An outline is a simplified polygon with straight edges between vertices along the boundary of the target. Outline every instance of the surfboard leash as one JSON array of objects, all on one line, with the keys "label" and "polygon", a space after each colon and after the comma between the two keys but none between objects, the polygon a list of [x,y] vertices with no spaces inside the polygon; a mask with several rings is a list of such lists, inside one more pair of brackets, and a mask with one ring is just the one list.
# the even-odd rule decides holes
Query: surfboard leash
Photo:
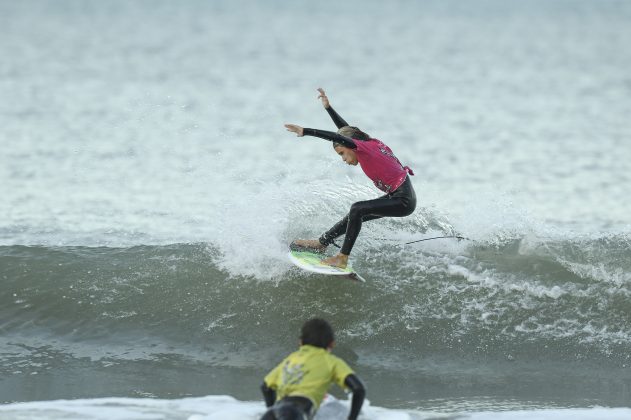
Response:
[{"label": "surfboard leash", "polygon": [[465,240],[473,241],[472,240],[472,239],[465,237],[457,235],[454,235],[450,236],[441,236],[429,238],[426,238],[409,242],[404,243],[399,245],[405,245],[426,241],[437,239],[445,239],[449,238],[458,239],[458,241]]},{"label": "surfboard leash", "polygon": [[[438,239],[458,239],[458,241],[465,240],[473,241],[473,239],[457,235],[452,235],[450,236],[437,236],[439,237],[426,238],[400,244],[395,244],[395,246],[400,246],[412,244],[420,242]],[[341,247],[334,241],[331,243],[336,247],[341,249]],[[382,240],[388,240],[390,239],[382,238],[377,238],[375,239]]]}]

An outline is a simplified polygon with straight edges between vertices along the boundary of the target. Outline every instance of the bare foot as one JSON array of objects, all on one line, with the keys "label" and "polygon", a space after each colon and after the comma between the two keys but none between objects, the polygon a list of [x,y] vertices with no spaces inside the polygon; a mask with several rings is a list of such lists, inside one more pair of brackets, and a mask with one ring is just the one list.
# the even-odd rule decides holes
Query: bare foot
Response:
[{"label": "bare foot", "polygon": [[295,245],[306,248],[312,249],[318,252],[323,252],[327,247],[319,242],[319,240],[305,240],[300,239],[293,241],[292,245]]},{"label": "bare foot", "polygon": [[336,255],[322,260],[322,263],[333,266],[338,267],[343,269],[347,267],[348,263],[348,259],[349,257],[350,256],[339,253]]}]

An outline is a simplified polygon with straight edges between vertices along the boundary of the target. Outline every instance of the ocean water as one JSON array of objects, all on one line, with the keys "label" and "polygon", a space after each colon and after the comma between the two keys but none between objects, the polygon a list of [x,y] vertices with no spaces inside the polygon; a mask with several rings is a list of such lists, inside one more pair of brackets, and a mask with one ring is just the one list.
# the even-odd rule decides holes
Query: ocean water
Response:
[{"label": "ocean water", "polygon": [[[369,388],[363,419],[629,418],[631,414],[631,164],[631,2],[610,0],[456,1],[183,1],[3,1],[0,7],[0,375],[0,418],[258,418],[264,410],[259,386],[265,373],[296,347],[299,328],[308,317],[325,316],[337,330],[336,354],[348,361]],[[411,217],[366,222],[351,257],[366,285],[297,271],[286,258],[287,244],[295,238],[316,237],[343,216],[353,202],[380,195],[359,168],[344,165],[326,141],[285,132],[284,122],[325,129],[335,128],[317,99],[316,87],[325,87],[333,106],[346,120],[387,143],[403,163],[412,167],[419,206]],[[318,418],[345,418],[348,400],[335,389]],[[402,246],[407,241],[458,234],[468,240],[438,239]]]}]

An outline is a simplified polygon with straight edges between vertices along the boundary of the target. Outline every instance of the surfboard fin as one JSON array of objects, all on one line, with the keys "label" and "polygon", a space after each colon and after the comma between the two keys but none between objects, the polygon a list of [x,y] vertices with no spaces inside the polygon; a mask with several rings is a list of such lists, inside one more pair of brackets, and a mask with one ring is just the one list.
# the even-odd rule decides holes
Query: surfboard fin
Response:
[{"label": "surfboard fin", "polygon": [[364,283],[366,283],[366,280],[358,274],[355,272],[348,274],[348,276],[349,278],[356,281]]}]

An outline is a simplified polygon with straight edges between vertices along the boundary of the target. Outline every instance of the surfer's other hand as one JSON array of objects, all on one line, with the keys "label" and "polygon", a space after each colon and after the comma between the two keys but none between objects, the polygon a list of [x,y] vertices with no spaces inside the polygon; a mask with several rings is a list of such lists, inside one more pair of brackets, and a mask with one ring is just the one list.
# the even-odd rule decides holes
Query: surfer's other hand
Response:
[{"label": "surfer's other hand", "polygon": [[322,88],[318,88],[317,90],[319,93],[318,99],[321,99],[323,104],[324,108],[329,108],[330,106],[330,104],[327,96],[325,92]]},{"label": "surfer's other hand", "polygon": [[304,132],[303,127],[297,125],[291,124],[286,124],[284,125],[288,131],[296,133],[298,137],[302,137],[304,134]]}]

